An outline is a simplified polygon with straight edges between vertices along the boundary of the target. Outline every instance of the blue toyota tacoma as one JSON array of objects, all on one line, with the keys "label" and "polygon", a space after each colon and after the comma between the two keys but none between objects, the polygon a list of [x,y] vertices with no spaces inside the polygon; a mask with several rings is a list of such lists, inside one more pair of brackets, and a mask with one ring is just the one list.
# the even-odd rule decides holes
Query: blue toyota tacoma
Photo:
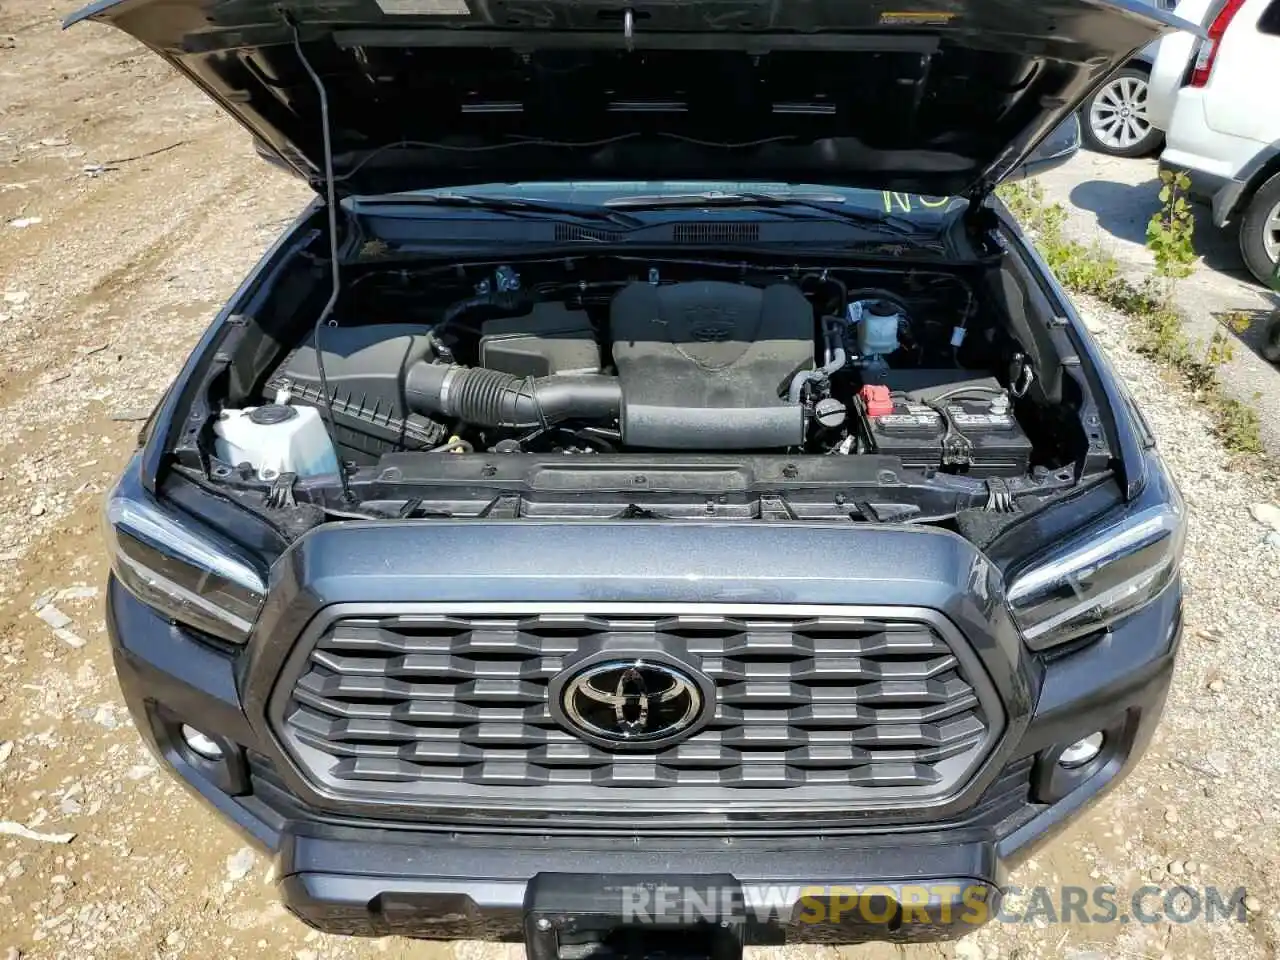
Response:
[{"label": "blue toyota tacoma", "polygon": [[105,0],[70,18],[111,23],[162,55],[249,131],[262,154],[314,185],[317,194],[220,312],[157,407],[104,511],[112,565],[107,618],[119,682],[140,732],[176,777],[277,859],[279,891],[291,912],[326,932],[523,940],[534,960],[631,954],[736,958],[744,943],[956,937],[994,909],[1007,868],[1112,787],[1138,760],[1159,720],[1181,634],[1183,505],[1138,410],[994,188],[1071,156],[1079,141],[1073,113],[1115,67],[1178,21],[1132,0],[910,0],[906,3],[557,0]]}]

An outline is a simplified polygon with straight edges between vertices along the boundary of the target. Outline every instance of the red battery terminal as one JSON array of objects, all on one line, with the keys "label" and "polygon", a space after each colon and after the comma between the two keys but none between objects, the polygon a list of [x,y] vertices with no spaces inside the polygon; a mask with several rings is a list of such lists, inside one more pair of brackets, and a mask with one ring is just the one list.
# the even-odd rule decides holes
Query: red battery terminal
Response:
[{"label": "red battery terminal", "polygon": [[892,414],[893,404],[888,387],[883,385],[863,385],[858,394],[862,401],[868,417],[875,417]]}]

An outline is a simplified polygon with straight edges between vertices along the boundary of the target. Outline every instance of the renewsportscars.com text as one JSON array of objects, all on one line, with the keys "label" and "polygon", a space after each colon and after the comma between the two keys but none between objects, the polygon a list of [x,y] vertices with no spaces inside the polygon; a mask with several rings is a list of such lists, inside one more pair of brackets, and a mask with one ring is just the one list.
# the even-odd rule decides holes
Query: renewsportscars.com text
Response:
[{"label": "renewsportscars.com text", "polygon": [[993,921],[1013,924],[1036,923],[1211,923],[1228,919],[1245,922],[1245,888],[1142,886],[1128,893],[1110,885],[1019,888],[1007,885],[999,897],[986,885],[936,884],[888,886],[878,885],[806,885],[691,887],[647,884],[621,887],[620,919],[626,923],[663,923],[726,922],[750,917],[758,921],[809,924],[916,922],[962,923],[977,926]]}]

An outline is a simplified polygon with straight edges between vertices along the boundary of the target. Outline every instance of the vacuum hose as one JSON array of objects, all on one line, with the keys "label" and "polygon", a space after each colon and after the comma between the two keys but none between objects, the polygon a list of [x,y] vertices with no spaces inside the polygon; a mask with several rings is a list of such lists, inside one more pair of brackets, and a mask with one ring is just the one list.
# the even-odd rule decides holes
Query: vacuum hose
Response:
[{"label": "vacuum hose", "polygon": [[596,374],[556,375],[539,378],[523,378],[490,369],[418,361],[409,368],[405,381],[405,398],[410,408],[423,415],[452,417],[473,425],[517,429],[535,428],[567,419],[599,420],[618,418],[623,397],[617,377]]},{"label": "vacuum hose", "polygon": [[844,328],[844,321],[834,317],[824,317],[822,322],[824,337],[824,365],[816,370],[799,371],[790,382],[788,394],[789,401],[794,404],[799,403],[802,398],[804,386],[810,382],[821,381],[843,368],[848,360],[843,344]]}]

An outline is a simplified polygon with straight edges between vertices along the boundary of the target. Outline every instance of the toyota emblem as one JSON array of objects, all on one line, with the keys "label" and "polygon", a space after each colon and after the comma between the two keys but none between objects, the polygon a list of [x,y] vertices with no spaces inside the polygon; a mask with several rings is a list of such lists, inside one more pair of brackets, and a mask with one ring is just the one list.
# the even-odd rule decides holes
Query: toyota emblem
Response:
[{"label": "toyota emblem", "polygon": [[598,662],[569,675],[561,687],[560,706],[567,724],[583,738],[606,746],[653,745],[689,734],[704,721],[708,698],[704,692],[706,682],[700,683],[693,672],[655,658],[638,657],[633,659]]}]

